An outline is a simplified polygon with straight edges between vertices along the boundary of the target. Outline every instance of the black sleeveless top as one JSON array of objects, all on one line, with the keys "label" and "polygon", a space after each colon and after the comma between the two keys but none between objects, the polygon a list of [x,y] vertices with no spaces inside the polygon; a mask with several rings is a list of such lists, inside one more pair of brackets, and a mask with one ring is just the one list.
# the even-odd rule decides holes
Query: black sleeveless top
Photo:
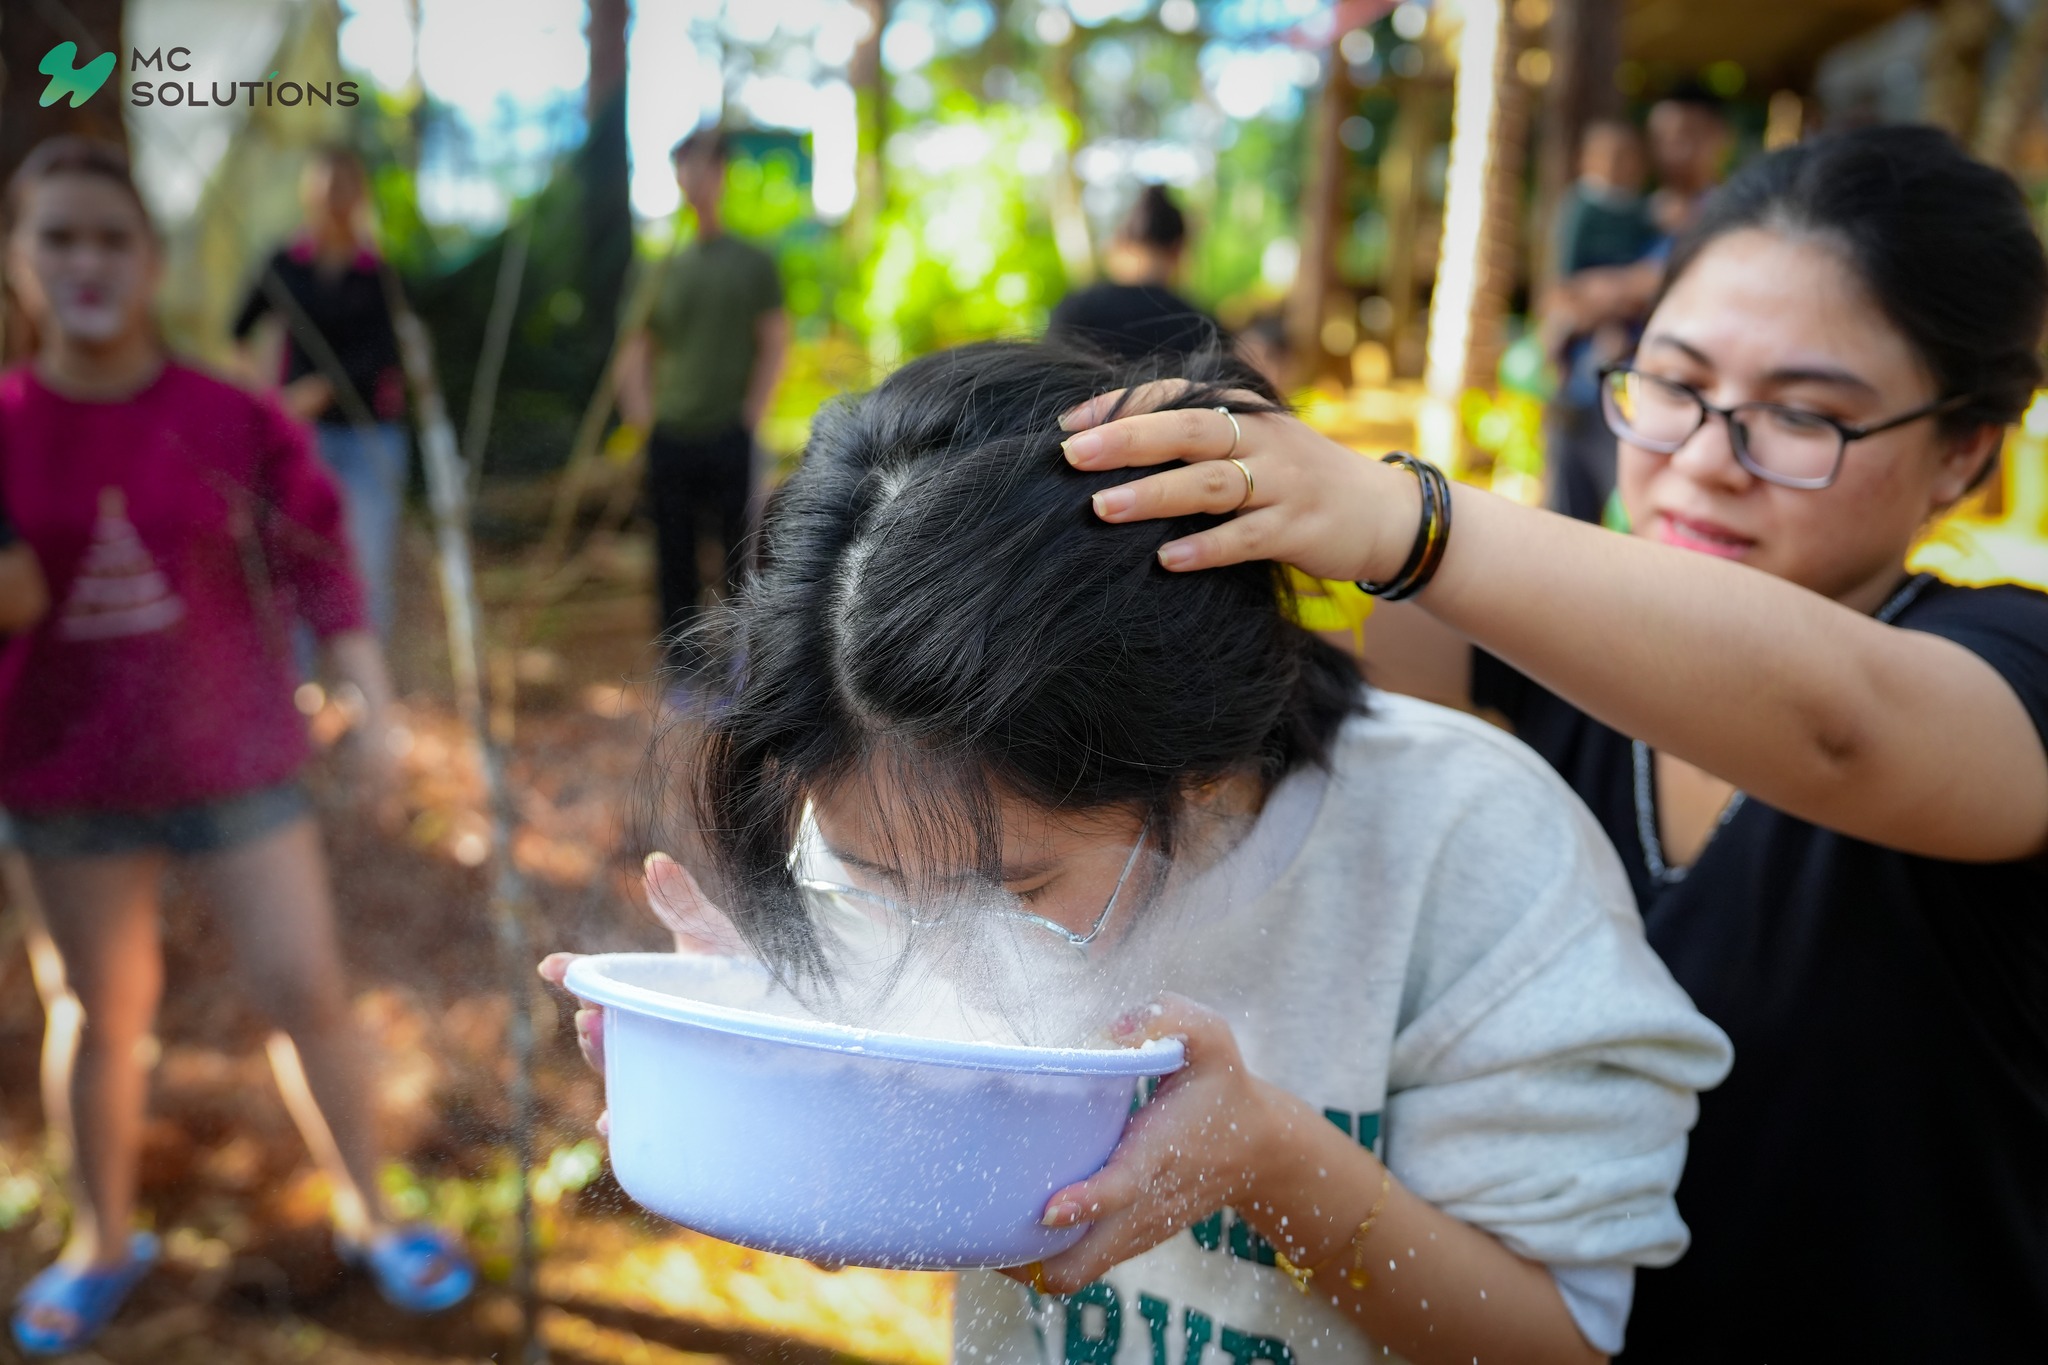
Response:
[{"label": "black sleeveless top", "polygon": [[[1705,1095],[1677,1200],[1694,1245],[1675,1267],[1639,1272],[1626,1362],[2048,1361],[2048,857],[1992,865],[1911,856],[1832,832],[1740,798],[1690,870],[1663,868],[1646,752],[1482,651],[1474,658],[1474,701],[1497,711],[1574,786],[1622,853],[1653,945],[1697,1005],[1734,1039],[1735,1068],[1724,1085]],[[1956,641],[1988,661],[2015,690],[2048,746],[2048,595],[2017,587],[1966,589],[1922,580],[1890,620]]]}]

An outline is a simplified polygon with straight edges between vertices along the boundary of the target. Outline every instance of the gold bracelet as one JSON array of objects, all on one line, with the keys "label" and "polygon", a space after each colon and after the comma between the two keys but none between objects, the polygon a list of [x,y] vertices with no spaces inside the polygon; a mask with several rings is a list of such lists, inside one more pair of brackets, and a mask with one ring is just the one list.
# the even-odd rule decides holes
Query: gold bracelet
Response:
[{"label": "gold bracelet", "polygon": [[[1383,1164],[1381,1188],[1368,1214],[1351,1235],[1345,1247],[1352,1253],[1352,1266],[1346,1273],[1346,1281],[1354,1290],[1363,1290],[1370,1285],[1370,1274],[1365,1268],[1365,1251],[1362,1244],[1372,1231],[1383,1211],[1391,1188],[1391,1174]],[[1275,1266],[1289,1278],[1303,1295],[1310,1293],[1310,1281],[1321,1267],[1298,1267],[1276,1248],[1275,1253]]]}]

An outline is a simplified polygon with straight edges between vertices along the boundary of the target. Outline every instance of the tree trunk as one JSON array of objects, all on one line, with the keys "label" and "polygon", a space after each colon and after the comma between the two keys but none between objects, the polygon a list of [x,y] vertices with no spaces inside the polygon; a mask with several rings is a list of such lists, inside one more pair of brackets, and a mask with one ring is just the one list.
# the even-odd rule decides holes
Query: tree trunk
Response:
[{"label": "tree trunk", "polygon": [[1073,155],[1084,134],[1080,100],[1074,73],[1081,31],[1077,25],[1066,39],[1049,52],[1046,87],[1050,102],[1060,111],[1063,124],[1062,144],[1053,180],[1049,212],[1055,244],[1071,289],[1093,281],[1096,267],[1092,234],[1083,208],[1081,183],[1073,165]]},{"label": "tree trunk", "polygon": [[880,60],[881,37],[889,18],[891,0],[859,0],[859,5],[869,20],[869,29],[856,48],[849,66],[849,78],[855,92],[857,120],[856,202],[849,228],[849,238],[858,259],[873,248],[877,223],[884,208],[886,191],[884,147],[889,131],[887,73]]},{"label": "tree trunk", "polygon": [[1553,234],[1558,204],[1575,175],[1578,148],[1587,125],[1600,119],[1619,117],[1625,107],[1614,77],[1621,58],[1622,0],[1556,0],[1547,35],[1553,66],[1545,98],[1537,155],[1536,193],[1530,229],[1532,294],[1538,296],[1552,280],[1554,263]]},{"label": "tree trunk", "polygon": [[[64,4],[10,3],[0,18],[0,185],[5,185],[31,149],[44,139],[61,134],[87,135],[126,146],[122,113],[128,53],[123,46],[123,0],[69,0]],[[105,84],[76,109],[67,98],[45,107],[39,103],[49,79],[38,69],[46,52],[67,40],[77,45],[74,64],[81,67],[108,51],[116,54],[117,65]],[[10,362],[19,358],[26,343],[9,294],[0,324],[0,355]]]},{"label": "tree trunk", "polygon": [[[0,183],[4,183],[35,144],[56,134],[82,134],[126,145],[122,113],[128,53],[122,45],[123,0],[68,0],[63,4],[10,3],[0,22],[0,79],[4,79],[4,91],[0,91]],[[105,85],[75,110],[65,98],[45,107],[38,102],[49,81],[38,66],[50,48],[69,40],[78,46],[74,64],[82,66],[109,50],[117,55],[117,66]]]},{"label": "tree trunk", "polygon": [[627,34],[631,9],[630,0],[588,0],[589,79],[586,94],[587,139],[578,156],[582,196],[583,267],[580,286],[590,327],[606,336],[614,329],[632,254],[629,159],[626,124]]},{"label": "tree trunk", "polygon": [[2039,116],[2044,79],[2048,74],[2048,3],[2037,2],[2015,33],[2007,62],[1982,111],[1975,150],[1981,160],[2011,171],[2013,158],[2028,118]]},{"label": "tree trunk", "polygon": [[1339,284],[1336,258],[1349,164],[1339,131],[1355,100],[1347,66],[1335,44],[1335,33],[1324,57],[1325,76],[1311,132],[1307,186],[1302,217],[1302,236],[1297,274],[1286,312],[1290,347],[1296,358],[1297,378],[1308,383],[1328,376],[1349,383],[1349,356],[1333,356],[1323,343],[1322,332],[1330,304]]},{"label": "tree trunk", "polygon": [[627,32],[630,16],[630,0],[589,0],[587,29],[589,74],[586,92],[586,116],[593,122],[600,117],[609,101],[624,90],[627,77]]}]

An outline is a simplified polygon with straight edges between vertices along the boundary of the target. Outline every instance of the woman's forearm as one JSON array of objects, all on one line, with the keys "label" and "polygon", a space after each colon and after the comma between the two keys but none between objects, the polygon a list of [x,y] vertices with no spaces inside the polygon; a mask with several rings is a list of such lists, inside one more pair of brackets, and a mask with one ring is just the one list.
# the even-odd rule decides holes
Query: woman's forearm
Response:
[{"label": "woman's forearm", "polygon": [[[1443,1212],[1391,1180],[1375,1157],[1293,1096],[1269,1087],[1271,1113],[1283,1132],[1273,1146],[1280,1155],[1263,1170],[1254,1196],[1238,1211],[1292,1262],[1311,1268],[1308,1291],[1349,1311],[1374,1340],[1421,1364],[1464,1365],[1468,1360],[1585,1363],[1605,1359],[1579,1332],[1547,1268],[1516,1255],[1490,1235]],[[1353,1245],[1353,1238],[1385,1189],[1385,1198],[1370,1230]],[[1351,1283],[1362,1262],[1362,1288]]]},{"label": "woman's forearm", "polygon": [[[2020,860],[2048,848],[2048,752],[2016,693],[1989,663],[1952,641],[1872,621],[1873,602],[1849,606],[1754,569],[1621,536],[1459,486],[1448,550],[1436,579],[1415,600],[1423,609],[1592,715],[1792,814],[1856,838],[1927,856],[1984,861]],[[1413,546],[1420,507],[1417,482],[1409,473],[1351,452],[1288,417],[1246,415],[1232,423],[1186,411],[1144,411],[1111,419],[1118,395],[1105,395],[1066,415],[1066,458],[1085,471],[1189,462],[1095,494],[1096,515],[1114,523],[1203,513],[1227,519],[1160,547],[1164,567],[1187,572],[1264,558],[1289,563],[1316,577],[1388,582]],[[1256,466],[1259,505],[1242,511],[1249,483],[1223,460],[1243,429],[1242,453]],[[1386,680],[1400,674],[1375,647],[1367,625],[1368,672]],[[1458,670],[1438,667],[1421,681],[1440,692]]]},{"label": "woman's forearm", "polygon": [[651,336],[643,329],[628,334],[621,344],[615,362],[615,379],[617,403],[622,420],[645,431],[651,427],[653,419],[652,381],[653,345]]},{"label": "woman's forearm", "polygon": [[1600,720],[1734,784],[1775,807],[1853,836],[1935,856],[1995,860],[2028,856],[2048,840],[2048,763],[2019,700],[1990,666],[1951,641],[1890,627],[1786,580],[1704,556],[1679,553],[1460,487],[1456,491],[1453,543],[1437,578],[1417,600],[1427,611]]}]

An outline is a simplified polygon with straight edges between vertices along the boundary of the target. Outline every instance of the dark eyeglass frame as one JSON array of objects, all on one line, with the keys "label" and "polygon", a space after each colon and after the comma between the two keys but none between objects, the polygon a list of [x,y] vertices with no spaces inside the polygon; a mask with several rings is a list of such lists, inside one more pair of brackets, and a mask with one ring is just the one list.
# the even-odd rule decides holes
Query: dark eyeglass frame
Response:
[{"label": "dark eyeglass frame", "polygon": [[[1703,428],[1711,415],[1721,417],[1728,427],[1731,446],[1740,467],[1763,481],[1799,490],[1819,490],[1830,486],[1839,476],[1849,444],[1923,419],[1955,411],[1973,401],[1976,395],[1966,394],[1939,399],[1888,419],[1863,425],[1845,423],[1811,410],[1767,402],[1746,402],[1724,407],[1715,405],[1691,385],[1663,376],[1647,373],[1624,361],[1602,366],[1598,372],[1602,417],[1610,432],[1619,439],[1661,455],[1675,454]],[[1819,422],[1834,429],[1839,439],[1835,458],[1827,475],[1814,478],[1800,478],[1763,468],[1749,453],[1747,427],[1737,419],[1739,414],[1761,411],[1792,414],[1801,420]],[[1610,402],[1611,379],[1616,375],[1630,375],[1687,395],[1699,408],[1698,420],[1682,439],[1665,442],[1650,441],[1635,431],[1622,429],[1621,420]]]}]

